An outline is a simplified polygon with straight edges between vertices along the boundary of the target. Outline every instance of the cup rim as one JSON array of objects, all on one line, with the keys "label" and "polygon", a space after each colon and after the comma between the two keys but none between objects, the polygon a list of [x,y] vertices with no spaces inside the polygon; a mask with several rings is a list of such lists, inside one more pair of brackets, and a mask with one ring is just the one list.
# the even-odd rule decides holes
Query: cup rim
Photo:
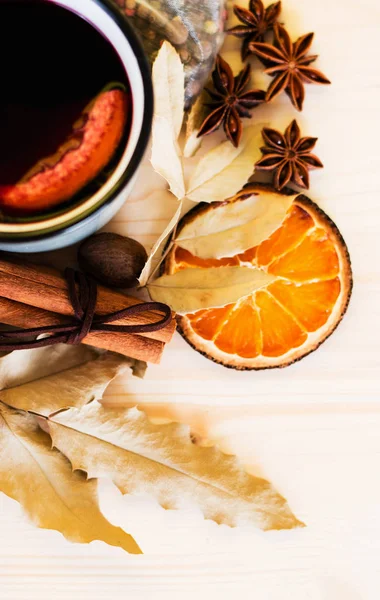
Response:
[{"label": "cup rim", "polygon": [[83,210],[74,215],[68,220],[65,216],[69,217],[69,211],[61,214],[61,221],[52,226],[43,227],[43,221],[41,221],[42,230],[37,228],[32,232],[22,232],[22,224],[19,232],[0,232],[0,241],[8,242],[17,245],[36,240],[46,240],[61,233],[69,231],[71,227],[84,223],[91,217],[95,217],[102,209],[111,204],[132,179],[143,157],[150,138],[153,117],[154,97],[150,66],[138,36],[126,18],[114,3],[109,0],[92,0],[110,16],[125,36],[136,59],[138,69],[140,73],[144,98],[144,107],[140,129],[135,147],[127,165],[111,189],[96,203],[86,207],[83,202]]}]

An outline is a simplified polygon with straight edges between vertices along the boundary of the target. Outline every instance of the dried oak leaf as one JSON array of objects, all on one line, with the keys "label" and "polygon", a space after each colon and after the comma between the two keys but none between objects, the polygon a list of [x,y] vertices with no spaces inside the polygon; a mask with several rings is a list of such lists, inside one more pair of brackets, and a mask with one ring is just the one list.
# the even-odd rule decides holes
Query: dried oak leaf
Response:
[{"label": "dried oak leaf", "polygon": [[141,552],[132,537],[108,523],[99,510],[97,502],[97,482],[88,480],[83,473],[73,473],[69,461],[56,450],[52,450],[51,438],[39,427],[35,416],[27,411],[46,416],[56,411],[75,406],[80,407],[103,395],[104,390],[113,378],[127,367],[138,370],[143,368],[143,364],[112,353],[102,353],[85,346],[58,345],[53,347],[13,352],[0,359],[0,491],[21,503],[26,514],[38,527],[58,530],[70,541],[87,543],[93,540],[100,540],[112,545],[121,547],[131,553]]},{"label": "dried oak leaf", "polygon": [[83,470],[91,477],[108,476],[123,494],[148,493],[167,509],[180,508],[184,502],[190,502],[200,508],[205,518],[232,526],[240,524],[253,524],[265,530],[276,529],[288,529],[304,525],[292,514],[285,500],[268,481],[248,474],[235,457],[224,454],[215,447],[202,447],[192,444],[188,426],[176,424],[158,425],[152,423],[144,413],[135,408],[129,409],[107,408],[95,402],[80,409],[73,409],[51,416],[47,422],[54,446],[69,458],[74,470]]},{"label": "dried oak leaf", "polygon": [[69,461],[59,452],[52,448],[51,439],[38,425],[34,416],[22,411],[18,411],[6,406],[0,402],[0,491],[19,502],[30,519],[37,527],[59,531],[69,540],[73,542],[88,543],[95,540],[100,540],[114,546],[118,546],[131,553],[142,553],[133,538],[120,529],[110,524],[104,517],[98,507],[97,494],[97,482],[87,478],[84,473],[72,471]]}]

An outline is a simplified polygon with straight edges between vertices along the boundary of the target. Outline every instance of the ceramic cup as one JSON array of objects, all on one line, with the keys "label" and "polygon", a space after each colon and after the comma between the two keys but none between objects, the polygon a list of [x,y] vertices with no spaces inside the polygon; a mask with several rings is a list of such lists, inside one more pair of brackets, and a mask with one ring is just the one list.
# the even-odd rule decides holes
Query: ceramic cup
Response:
[{"label": "ceramic cup", "polygon": [[150,136],[153,110],[153,92],[149,67],[139,40],[126,19],[111,0],[48,0],[77,14],[98,30],[110,42],[117,53],[126,71],[130,86],[133,106],[133,110],[129,136],[118,164],[110,177],[98,191],[78,205],[68,209],[64,213],[22,223],[0,223],[0,250],[25,253],[55,250],[75,243],[92,234],[102,227],[115,215],[127,198],[133,186],[138,167],[142,159]]}]

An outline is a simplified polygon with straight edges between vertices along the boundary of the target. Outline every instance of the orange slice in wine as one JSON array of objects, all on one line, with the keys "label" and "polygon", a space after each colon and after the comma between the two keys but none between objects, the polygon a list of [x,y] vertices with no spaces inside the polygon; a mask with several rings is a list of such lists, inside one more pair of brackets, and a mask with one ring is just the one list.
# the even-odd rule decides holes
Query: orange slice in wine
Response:
[{"label": "orange slice in wine", "polygon": [[128,102],[126,93],[118,88],[101,93],[85,110],[82,116],[74,126],[72,134],[58,149],[55,155],[41,159],[25,176],[22,181],[14,185],[0,186],[0,206],[5,212],[26,214],[41,211],[63,203],[70,199],[98,175],[110,161],[116,150],[122,138],[127,120]]}]

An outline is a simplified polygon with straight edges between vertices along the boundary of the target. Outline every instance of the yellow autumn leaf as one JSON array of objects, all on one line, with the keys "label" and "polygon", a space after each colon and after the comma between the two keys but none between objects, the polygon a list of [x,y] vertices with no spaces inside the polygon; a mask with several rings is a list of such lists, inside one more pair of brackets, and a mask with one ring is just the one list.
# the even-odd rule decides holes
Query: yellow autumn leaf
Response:
[{"label": "yellow autumn leaf", "polygon": [[145,414],[136,408],[129,409],[109,408],[95,402],[80,409],[72,409],[52,416],[47,421],[53,443],[71,462],[74,469],[84,470],[90,478],[108,476],[123,494],[149,493],[159,504],[168,509],[178,509],[185,501],[199,506],[205,518],[232,526],[240,524],[252,524],[264,530],[277,529],[288,529],[303,525],[292,513],[285,500],[268,481],[249,475],[235,457],[225,455],[215,447],[201,447],[192,443],[188,426],[177,424],[157,425],[152,423]]},{"label": "yellow autumn leaf", "polygon": [[34,416],[22,411],[18,411],[6,406],[0,402],[0,491],[19,502],[27,515],[37,527],[59,531],[69,540],[75,542],[88,543],[94,540],[99,540],[114,546],[118,546],[131,553],[142,553],[134,539],[119,528],[112,525],[104,518],[98,506],[97,491],[97,481],[86,478],[84,473],[72,472],[70,463],[61,453],[52,448],[51,439],[38,425]]}]

